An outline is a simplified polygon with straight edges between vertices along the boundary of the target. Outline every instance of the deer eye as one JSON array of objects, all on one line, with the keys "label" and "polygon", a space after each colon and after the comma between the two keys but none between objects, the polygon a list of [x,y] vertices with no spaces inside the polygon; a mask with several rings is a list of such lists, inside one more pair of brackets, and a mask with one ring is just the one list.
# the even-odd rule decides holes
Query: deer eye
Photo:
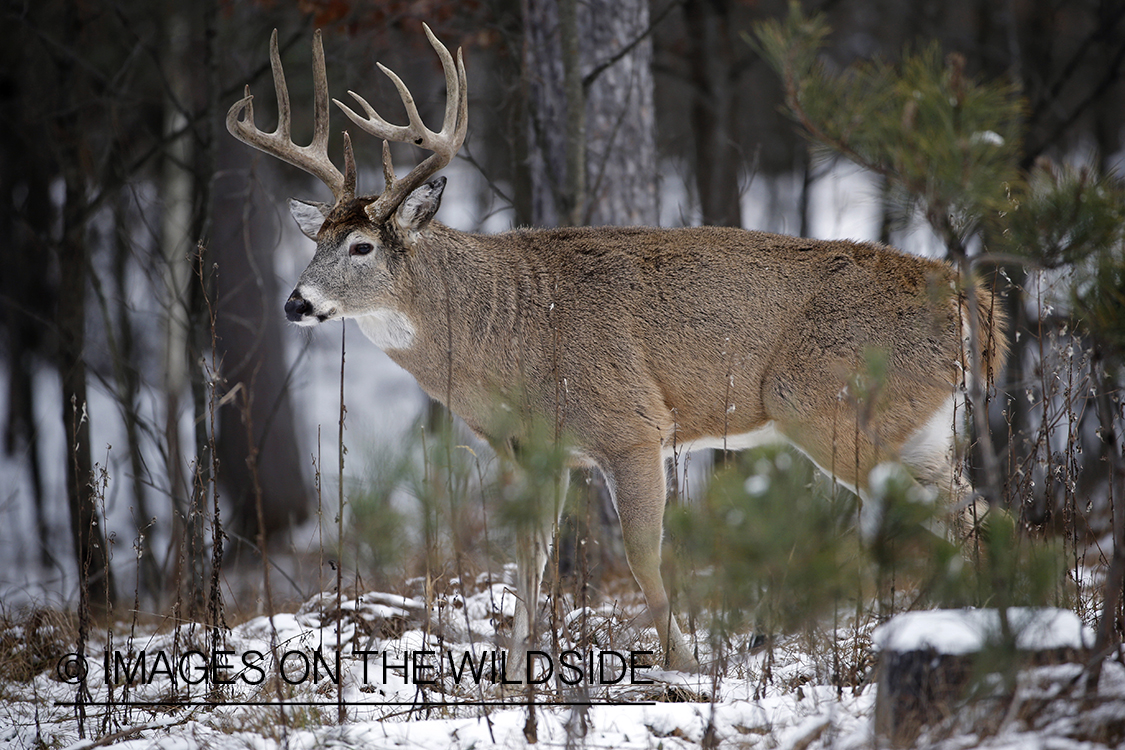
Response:
[{"label": "deer eye", "polygon": [[349,252],[350,255],[366,255],[373,251],[374,247],[371,243],[365,242],[359,242],[351,245]]}]

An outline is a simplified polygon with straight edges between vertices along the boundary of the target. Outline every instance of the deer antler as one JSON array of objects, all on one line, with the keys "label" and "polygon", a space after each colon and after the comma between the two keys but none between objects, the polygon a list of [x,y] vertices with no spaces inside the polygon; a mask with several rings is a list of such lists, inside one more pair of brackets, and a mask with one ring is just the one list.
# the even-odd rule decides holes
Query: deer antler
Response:
[{"label": "deer antler", "polygon": [[[447,165],[462,145],[467,131],[467,84],[461,49],[457,53],[456,66],[449,51],[435,36],[427,25],[423,24],[426,35],[441,60],[446,80],[447,100],[442,130],[436,133],[426,128],[419,115],[411,93],[396,74],[381,64],[377,65],[393,82],[407,111],[409,125],[403,126],[392,125],[382,118],[365,99],[352,91],[348,92],[364,110],[366,118],[362,117],[338,100],[333,100],[353,122],[367,132],[384,140],[383,165],[386,184],[383,192],[367,211],[370,218],[377,223],[384,222],[406,197],[429,177]],[[401,180],[396,178],[391,163],[388,141],[412,143],[433,152]]]},{"label": "deer antler", "polygon": [[[315,32],[313,46],[314,108],[314,132],[312,142],[306,146],[298,146],[292,140],[290,129],[291,120],[289,96],[278,49],[278,34],[275,28],[270,41],[270,59],[278,107],[278,123],[274,133],[264,133],[254,124],[253,97],[246,86],[244,98],[235,103],[228,111],[226,122],[229,132],[244,143],[278,158],[315,176],[325,183],[332,192],[337,205],[354,199],[356,186],[356,169],[349,136],[344,132],[345,173],[341,174],[328,157],[329,118],[328,95],[323,48],[320,29]],[[244,111],[245,117],[239,118]]]}]

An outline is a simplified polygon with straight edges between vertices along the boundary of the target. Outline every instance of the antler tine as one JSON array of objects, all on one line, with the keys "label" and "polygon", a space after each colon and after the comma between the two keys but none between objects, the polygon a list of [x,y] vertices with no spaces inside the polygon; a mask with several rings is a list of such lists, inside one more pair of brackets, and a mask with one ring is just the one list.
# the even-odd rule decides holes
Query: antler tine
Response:
[{"label": "antler tine", "polygon": [[[332,100],[349,118],[365,131],[377,137],[397,142],[409,142],[413,134],[412,126],[397,126],[386,121],[362,96],[349,89],[348,94],[353,97],[364,110],[366,118],[361,117],[345,104],[337,99]],[[414,106],[412,97],[397,75],[378,62],[378,67],[392,79],[401,94],[406,91],[403,100],[408,112],[408,118],[411,117],[411,110]],[[417,117],[416,109],[412,117]]]},{"label": "antler tine", "polygon": [[[409,125],[401,126],[393,125],[380,116],[368,102],[356,93],[348,91],[364,111],[366,117],[362,117],[338,100],[333,100],[355,124],[367,132],[384,140],[384,173],[386,184],[384,191],[367,212],[377,221],[385,220],[411,191],[450,162],[462,144],[467,130],[467,82],[462,53],[458,48],[456,61],[445,46],[439,41],[427,25],[422,24],[428,39],[441,60],[446,81],[447,99],[442,131],[436,133],[428,129],[422,121],[410,91],[394,72],[379,63],[378,67],[391,79],[398,92],[407,113]],[[434,152],[401,180],[395,178],[386,146],[387,141],[412,143]]]},{"label": "antler tine", "polygon": [[382,155],[383,173],[385,186],[390,186],[397,180],[394,172],[389,143],[387,140],[383,140]]},{"label": "antler tine", "polygon": [[[327,153],[327,145],[329,137],[329,121],[330,107],[321,30],[317,28],[314,33],[313,48],[314,115],[314,134],[310,147]],[[346,150],[350,152],[350,144]]]},{"label": "antler tine", "polygon": [[[270,57],[271,69],[278,108],[278,122],[275,133],[280,134],[286,140],[291,142],[291,114],[289,94],[278,47],[278,32],[276,27],[271,34],[270,47]],[[315,67],[315,53],[316,45],[314,42],[314,69]],[[317,34],[314,39],[318,38]]]},{"label": "antler tine", "polygon": [[[423,27],[428,39],[441,60],[446,80],[447,96],[446,109],[441,134],[450,136],[460,132],[459,140],[455,138],[458,150],[463,141],[467,123],[467,85],[461,49],[458,47],[456,66],[448,50],[435,36],[428,25],[423,22]],[[458,92],[455,97],[452,92]]]},{"label": "antler tine", "polygon": [[226,122],[229,133],[245,143],[318,177],[332,192],[337,204],[353,199],[355,194],[356,172],[350,141],[345,134],[345,174],[341,174],[328,157],[329,119],[329,100],[321,34],[319,30],[315,31],[313,43],[314,115],[314,132],[312,142],[306,146],[298,146],[292,141],[290,99],[278,48],[278,34],[276,28],[271,36],[270,49],[271,67],[278,107],[278,125],[272,133],[264,133],[254,123],[252,96],[247,85],[244,98],[235,103],[228,112]]},{"label": "antler tine", "polygon": [[345,199],[350,200],[355,197],[357,182],[357,172],[352,145],[349,133],[345,130],[343,133],[343,145],[345,164],[345,169],[343,177],[343,183]]}]

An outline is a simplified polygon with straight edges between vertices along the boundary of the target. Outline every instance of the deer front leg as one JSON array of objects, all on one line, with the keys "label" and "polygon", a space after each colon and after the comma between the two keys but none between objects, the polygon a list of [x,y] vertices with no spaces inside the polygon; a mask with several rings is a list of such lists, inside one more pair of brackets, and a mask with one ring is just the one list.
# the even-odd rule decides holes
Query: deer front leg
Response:
[{"label": "deer front leg", "polygon": [[527,649],[534,644],[538,635],[537,620],[539,591],[554,532],[562,512],[569,483],[569,471],[565,470],[559,476],[553,497],[538,498],[545,505],[536,516],[539,524],[528,524],[531,528],[517,531],[516,550],[516,592],[517,598],[513,626],[512,642],[507,663],[507,677],[512,680],[523,679]]},{"label": "deer front leg", "polygon": [[645,597],[669,666],[680,671],[699,671],[699,666],[681,632],[671,611],[660,568],[661,558],[662,526],[666,495],[664,464],[658,447],[635,449],[610,461],[606,471],[621,524],[625,549],[630,568]]}]

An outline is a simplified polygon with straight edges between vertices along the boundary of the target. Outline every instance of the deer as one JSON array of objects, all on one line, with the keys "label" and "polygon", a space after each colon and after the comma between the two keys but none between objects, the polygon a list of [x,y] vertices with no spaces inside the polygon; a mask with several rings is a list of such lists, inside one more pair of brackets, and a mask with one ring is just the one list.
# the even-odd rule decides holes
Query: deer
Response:
[{"label": "deer", "polygon": [[[329,98],[320,30],[313,37],[314,134],[306,147],[292,141],[289,94],[274,32],[269,51],[278,107],[278,124],[271,134],[256,127],[250,88],[228,111],[226,125],[234,138],[319,178],[332,193],[332,203],[290,200],[291,212],[302,232],[316,243],[315,253],[283,306],[287,320],[301,327],[354,318],[363,334],[416,379],[423,390],[499,450],[527,438],[525,420],[496,420],[498,400],[508,399],[528,414],[565,423],[571,468],[594,467],[603,474],[619,518],[628,565],[647,602],[667,666],[684,671],[700,667],[672,612],[660,568],[669,457],[700,448],[742,449],[776,441],[790,444],[826,473],[864,497],[873,468],[894,461],[954,506],[972,490],[956,469],[963,447],[957,436],[973,362],[990,378],[1004,364],[1006,326],[994,292],[980,280],[962,280],[953,266],[870,242],[808,239],[736,228],[706,227],[517,228],[498,234],[467,233],[436,221],[447,178],[437,175],[458,153],[467,133],[468,92],[462,51],[454,57],[426,25],[422,25],[444,71],[447,99],[441,131],[427,129],[408,88],[394,72],[379,64],[398,90],[409,124],[391,125],[361,95],[349,91],[363,114],[336,99],[332,101],[358,129],[382,140],[383,191],[377,195],[356,195],[356,167],[350,136],[343,132],[343,174],[328,157]],[[517,545],[516,606],[509,663],[518,663],[532,643],[543,572],[562,504],[558,501],[547,522]],[[872,349],[885,352],[887,369],[874,410],[855,393],[855,377]],[[413,144],[431,153],[401,179],[395,174],[388,146],[392,142]],[[564,497],[569,470],[557,478]],[[972,322],[982,334],[967,337]]]}]

